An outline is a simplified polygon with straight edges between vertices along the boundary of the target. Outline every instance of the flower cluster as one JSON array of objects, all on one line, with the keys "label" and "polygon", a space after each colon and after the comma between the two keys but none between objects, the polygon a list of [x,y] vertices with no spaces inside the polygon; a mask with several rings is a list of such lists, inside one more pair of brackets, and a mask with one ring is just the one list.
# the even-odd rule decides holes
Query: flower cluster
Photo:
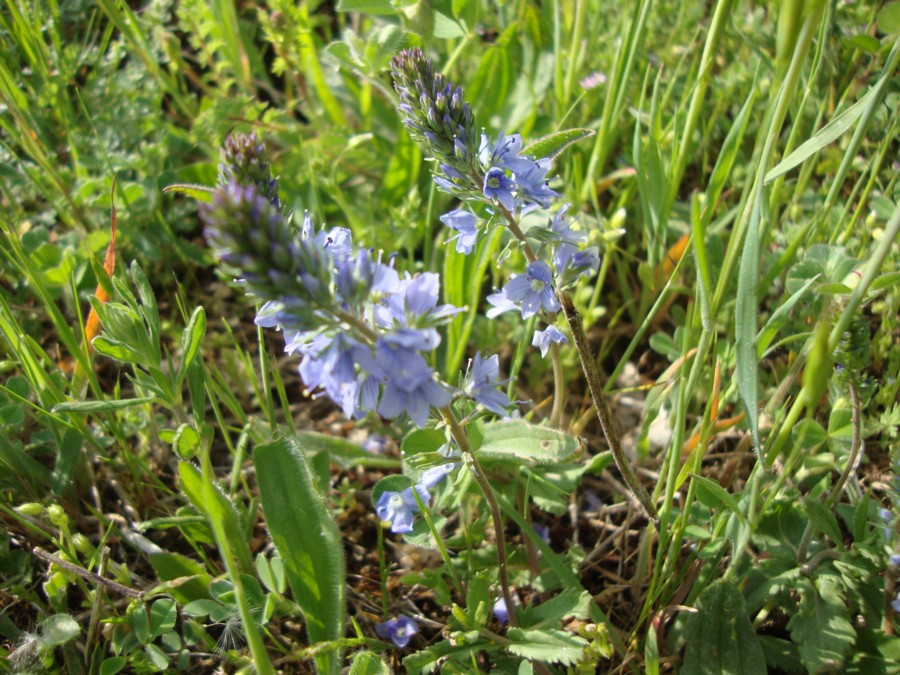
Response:
[{"label": "flower cluster", "polygon": [[[451,305],[439,304],[440,282],[437,274],[402,275],[378,253],[354,248],[350,231],[340,227],[316,229],[307,213],[298,229],[280,209],[276,182],[269,177],[258,141],[246,138],[230,139],[222,155],[221,181],[211,204],[204,205],[201,213],[208,241],[224,269],[235,275],[250,294],[264,303],[256,316],[257,325],[284,330],[287,353],[300,355],[300,373],[309,391],[327,395],[351,419],[373,411],[391,420],[406,416],[420,427],[425,425],[433,408],[441,408],[449,404],[458,391],[440,381],[425,357],[441,344],[437,328],[460,311]],[[469,395],[493,411],[503,415],[510,402],[489,389],[499,386],[496,376],[475,386]]]},{"label": "flower cluster", "polygon": [[[441,216],[441,221],[456,233],[451,239],[459,253],[468,254],[475,249],[480,231],[498,220],[508,224],[529,259],[526,271],[512,277],[506,286],[487,298],[492,307],[486,312],[489,319],[509,310],[517,310],[527,319],[543,311],[550,323],[560,307],[556,294],[581,278],[595,274],[601,264],[597,247],[584,248],[585,234],[572,229],[566,218],[567,205],[561,207],[545,227],[532,227],[522,233],[516,219],[537,208],[547,209],[560,194],[550,188],[548,176],[552,162],[550,157],[536,157],[528,153],[519,134],[503,134],[491,139],[482,129],[477,147],[475,143],[474,119],[460,87],[435,74],[432,62],[418,49],[402,51],[392,62],[394,85],[401,99],[400,111],[413,138],[426,144],[439,165],[433,177],[438,187],[460,199],[464,204]],[[551,343],[563,342],[567,339],[551,325],[535,342],[545,355]],[[488,214],[486,224],[478,215],[477,204]]]}]

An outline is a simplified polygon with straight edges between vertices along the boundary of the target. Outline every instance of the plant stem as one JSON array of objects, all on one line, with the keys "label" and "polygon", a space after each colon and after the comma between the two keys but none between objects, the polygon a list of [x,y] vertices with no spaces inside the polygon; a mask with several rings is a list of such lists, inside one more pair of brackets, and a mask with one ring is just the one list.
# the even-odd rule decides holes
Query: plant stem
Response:
[{"label": "plant stem", "polygon": [[[570,327],[582,367],[601,426],[603,433],[612,452],[618,468],[625,482],[642,507],[648,518],[658,523],[658,514],[646,489],[641,485],[621,447],[618,436],[612,421],[612,417],[603,394],[603,388],[596,370],[592,353],[582,326],[581,319],[568,293],[563,290],[557,290],[557,296]],[[499,208],[506,220],[508,228],[515,238],[523,244],[523,252],[530,263],[538,259],[525,237],[513,215],[501,205]]]},{"label": "plant stem", "polygon": [[852,439],[850,452],[846,466],[826,501],[826,506],[831,510],[840,498],[848,480],[857,470],[862,455],[861,450],[862,446],[861,433],[861,412],[859,396],[855,383],[851,381],[848,386],[852,404]]},{"label": "plant stem", "polygon": [[500,583],[502,595],[508,609],[510,626],[517,627],[518,623],[512,594],[510,589],[503,522],[500,508],[492,488],[473,450],[466,433],[449,406],[438,409],[460,449],[467,464],[486,499],[491,516],[495,532]]},{"label": "plant stem", "polygon": [[606,403],[599,377],[596,370],[592,354],[582,325],[580,316],[567,292],[559,290],[557,295],[571,330],[573,338],[603,433],[612,452],[615,461],[624,481],[640,503],[648,518],[658,523],[658,514],[648,493],[639,481],[622,449],[618,436],[612,421],[612,416]]},{"label": "plant stem", "polygon": [[550,423],[552,428],[560,428],[565,401],[565,380],[560,347],[558,343],[551,344],[551,357],[554,379],[554,397],[551,414]]}]

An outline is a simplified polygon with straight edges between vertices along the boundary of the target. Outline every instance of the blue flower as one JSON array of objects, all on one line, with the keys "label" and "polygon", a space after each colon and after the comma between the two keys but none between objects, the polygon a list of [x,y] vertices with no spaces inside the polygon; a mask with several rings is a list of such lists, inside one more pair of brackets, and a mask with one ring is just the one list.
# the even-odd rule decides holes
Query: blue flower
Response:
[{"label": "blue flower", "polygon": [[565,204],[558,210],[551,223],[550,229],[558,241],[554,249],[554,266],[559,274],[566,269],[571,259],[578,251],[580,245],[586,238],[586,234],[571,229],[565,219],[565,214],[570,204]]},{"label": "blue flower", "polygon": [[518,134],[507,136],[501,133],[497,141],[492,145],[487,135],[482,130],[479,151],[479,159],[483,167],[501,167],[515,172],[523,170],[531,160],[527,158],[518,157],[522,147],[522,137]]},{"label": "blue flower", "polygon": [[509,300],[521,304],[522,317],[526,319],[534,315],[542,308],[549,312],[556,312],[561,308],[555,296],[552,281],[552,272],[546,264],[540,261],[535,261],[528,264],[525,274],[514,276],[504,288],[504,292]]},{"label": "blue flower", "polygon": [[[400,492],[388,491],[382,493],[376,505],[376,513],[380,520],[390,523],[391,531],[397,533],[411,532],[413,528],[414,514],[420,511],[418,504],[413,493],[413,486]],[[416,485],[415,489],[423,503],[427,503],[430,497],[426,488]]]},{"label": "blue flower", "polygon": [[493,615],[501,624],[505,624],[509,623],[509,612],[505,601],[503,597],[500,597],[493,605]]},{"label": "blue flower", "polygon": [[515,200],[513,192],[516,186],[514,181],[507,177],[503,169],[495,167],[491,167],[485,175],[483,187],[483,195],[494,202],[498,202],[509,211],[515,210]]},{"label": "blue flower", "polygon": [[449,212],[440,217],[441,221],[459,234],[447,241],[448,243],[456,241],[456,252],[468,255],[472,250],[477,240],[477,217],[473,214],[467,211],[458,209]]},{"label": "blue flower", "polygon": [[499,360],[497,354],[484,359],[479,352],[469,362],[463,387],[465,394],[479,403],[490,411],[502,416],[508,416],[508,408],[512,405],[507,395],[498,388],[504,383],[499,381]]},{"label": "blue flower", "polygon": [[399,648],[404,648],[409,642],[412,636],[416,634],[419,630],[418,624],[414,621],[404,615],[398,615],[397,617],[385,622],[377,624],[375,628],[377,634],[383,639],[389,639]]},{"label": "blue flower", "polygon": [[567,343],[568,339],[561,331],[554,326],[550,325],[543,331],[537,331],[534,333],[532,345],[540,348],[542,357],[546,357],[548,351],[550,347],[551,343]]},{"label": "blue flower", "polygon": [[900,592],[898,592],[897,597],[891,602],[891,606],[895,613],[900,613]]},{"label": "blue flower", "polygon": [[388,443],[388,438],[380,434],[370,434],[362,444],[362,447],[368,452],[376,454],[381,454],[386,450]]},{"label": "blue flower", "polygon": [[522,201],[532,201],[544,208],[549,208],[550,200],[560,195],[548,187],[546,176],[550,168],[550,159],[540,159],[536,161],[524,160],[524,164],[514,174],[518,198]]},{"label": "blue flower", "polygon": [[442,407],[448,405],[451,399],[450,391],[433,379],[434,371],[428,365],[423,356],[417,352],[406,348],[393,346],[382,339],[378,344],[375,359],[360,359],[360,366],[370,374],[380,378],[384,385],[381,401],[377,409],[379,414],[392,420],[405,412],[418,427],[424,427],[430,413],[431,407]]},{"label": "blue flower", "polygon": [[487,302],[494,306],[486,311],[486,317],[490,319],[506,312],[518,309],[518,304],[511,300],[506,293],[506,289],[503,289],[487,296]]},{"label": "blue flower", "polygon": [[[406,278],[400,281],[395,292],[388,297],[386,303],[376,308],[376,322],[383,327],[397,326],[404,327],[433,326],[463,310],[448,304],[437,305],[440,288],[440,278],[438,274],[429,272]],[[434,344],[431,349],[438,345]]]},{"label": "blue flower", "polygon": [[900,554],[892,554],[889,559],[892,566],[900,566]]},{"label": "blue flower", "polygon": [[[597,247],[589,247],[589,248],[579,251],[572,256],[570,260],[570,268],[575,272],[577,276],[591,276],[596,273],[600,265],[600,261]],[[563,270],[557,269],[557,273],[562,273]]]}]

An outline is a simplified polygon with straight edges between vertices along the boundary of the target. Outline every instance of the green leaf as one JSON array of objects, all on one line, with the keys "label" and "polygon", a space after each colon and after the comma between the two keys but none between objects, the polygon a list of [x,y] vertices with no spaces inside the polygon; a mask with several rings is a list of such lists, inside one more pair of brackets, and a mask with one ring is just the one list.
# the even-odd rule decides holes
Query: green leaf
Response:
[{"label": "green leaf", "polygon": [[757,354],[758,358],[762,358],[777,333],[783,326],[787,320],[790,312],[797,303],[806,293],[820,275],[818,274],[809,279],[782,304],[772,314],[766,324],[760,331],[756,338],[757,348]]},{"label": "green leaf", "polygon": [[878,13],[876,21],[880,30],[888,35],[894,35],[900,33],[900,2],[893,2],[884,6]]},{"label": "green leaf", "polygon": [[99,335],[92,340],[91,344],[98,353],[124,363],[140,363],[143,359],[142,355],[123,341],[118,340],[105,335]]},{"label": "green leaf", "polygon": [[[252,572],[253,567],[252,559],[246,535],[240,525],[237,511],[232,503],[216,483],[204,487],[205,479],[197,468],[187,462],[181,461],[179,465],[179,472],[184,493],[196,508],[200,510],[210,520],[220,523],[236,557],[240,571]],[[206,494],[211,495],[211,499],[207,499]]]},{"label": "green leaf", "polygon": [[159,552],[149,554],[150,562],[159,579],[163,582],[168,593],[172,595],[179,604],[186,605],[194,600],[208,598],[209,594],[208,590],[211,579],[204,566],[192,559],[177,553]]},{"label": "green leaf", "polygon": [[840,548],[842,547],[843,538],[839,524],[833,512],[826,507],[822,502],[815,498],[807,495],[803,500],[804,509],[812,524],[819,530],[823,532]]},{"label": "green leaf", "polygon": [[443,431],[432,429],[418,429],[408,434],[402,441],[401,448],[404,457],[410,457],[417,454],[431,452],[436,452],[443,446],[447,444],[447,438]]},{"label": "green leaf", "polygon": [[123,669],[127,663],[127,659],[123,656],[117,656],[105,659],[100,665],[99,674],[102,675],[115,675]]},{"label": "green leaf", "polygon": [[427,648],[404,658],[403,663],[408,673],[430,673],[435,672],[440,662],[447,657],[459,664],[470,665],[469,657],[480,652],[492,652],[501,649],[499,645],[486,641],[480,637],[477,631],[465,632],[457,644],[452,643],[448,640],[442,640]]},{"label": "green leaf", "polygon": [[205,333],[206,327],[206,319],[205,312],[202,306],[195,307],[195,309],[187,325],[182,334],[181,341],[182,355],[176,378],[176,386],[180,386],[183,380],[188,368],[193,362],[196,356]]},{"label": "green leaf", "polygon": [[[342,637],[345,608],[344,566],[340,534],[323,498],[316,489],[312,473],[297,439],[283,439],[268,444],[257,446],[253,453],[264,513],[275,547],[284,563],[286,577],[306,620],[310,642],[337,640]],[[316,660],[319,672],[337,673],[341,662],[340,652],[318,654]]]},{"label": "green leaf", "polygon": [[832,575],[822,575],[815,579],[815,586],[809,579],[800,578],[794,591],[800,593],[800,609],[790,617],[787,626],[793,642],[798,646],[799,655],[808,672],[840,672],[845,656],[850,649],[856,637],[844,599],[841,586]]},{"label": "green leaf", "polygon": [[588,645],[587,641],[580,637],[564,631],[551,629],[533,630],[518,628],[510,628],[507,633],[507,638],[513,642],[506,647],[508,651],[524,658],[537,660],[549,663],[559,663],[565,665],[573,665],[583,659],[585,649]]},{"label": "green leaf", "polygon": [[382,14],[380,15],[394,14],[395,12],[392,0],[339,0],[337,7],[337,11],[344,12],[357,12],[369,14]]},{"label": "green leaf", "polygon": [[736,372],[739,392],[755,449],[759,454],[761,446],[758,430],[758,362],[755,341],[756,336],[757,294],[759,254],[758,232],[762,197],[760,189],[756,196],[745,239],[738,274],[738,284],[735,314],[735,346]]},{"label": "green leaf", "polygon": [[478,454],[482,457],[519,462],[555,463],[570,459],[584,451],[576,439],[560,431],[530,424],[522,420],[488,422],[482,426],[483,439]]},{"label": "green leaf", "polygon": [[134,631],[135,636],[137,637],[141,644],[145,644],[149,643],[151,639],[149,619],[145,605],[142,604],[135,607],[134,611],[131,618],[131,625]]},{"label": "green leaf", "polygon": [[548,601],[522,609],[518,613],[522,627],[534,629],[547,627],[551,625],[560,625],[563,619],[570,616],[580,619],[586,619],[589,615],[589,608],[592,596],[583,589],[567,588]]},{"label": "green leaf", "polygon": [[145,397],[141,398],[105,401],[77,401],[60,403],[54,406],[51,411],[56,412],[91,413],[112,411],[149,403],[153,401],[155,397]]},{"label": "green leaf", "polygon": [[868,92],[855,103],[836,117],[812,137],[797,148],[766,174],[764,181],[768,183],[785,174],[828,145],[832,143],[852,127],[859,119],[864,111],[881,89],[874,85]]},{"label": "green leaf", "polygon": [[692,481],[696,484],[697,490],[697,497],[703,504],[710,508],[719,508],[722,504],[735,514],[742,524],[747,524],[746,520],[740,509],[735,497],[716,482],[708,478],[695,474],[691,473]]},{"label": "green leaf", "polygon": [[353,659],[348,675],[390,675],[391,670],[376,653],[364,651],[356,654]]},{"label": "green leaf", "polygon": [[166,598],[162,598],[153,602],[150,609],[150,624],[149,622],[150,633],[153,638],[158,637],[171,630],[175,625],[177,617],[177,612],[176,603],[172,600]]},{"label": "green leaf", "polygon": [[182,194],[205,203],[211,203],[213,200],[214,189],[205,185],[193,184],[173,184],[163,188],[163,192],[168,193]]},{"label": "green leaf", "polygon": [[71,616],[63,613],[51,615],[41,623],[40,630],[39,644],[44,648],[49,649],[57,647],[66,643],[78,636],[81,632],[81,628],[77,621]]},{"label": "green leaf", "polygon": [[682,671],[685,675],[702,674],[766,674],[766,665],[763,653],[746,612],[742,595],[734,585],[726,581],[717,581],[705,589],[700,595],[697,602],[697,612],[688,619],[686,630],[686,650]]},{"label": "green leaf", "polygon": [[222,606],[218,601],[210,599],[200,599],[190,602],[182,607],[182,613],[190,617],[206,617]]},{"label": "green leaf", "polygon": [[165,652],[163,652],[161,648],[152,643],[145,646],[145,652],[155,666],[160,670],[167,670],[169,665],[169,659]]},{"label": "green leaf", "polygon": [[532,155],[538,158],[554,158],[571,145],[594,135],[595,131],[588,129],[569,129],[550,134],[532,142],[522,149],[521,155]]},{"label": "green leaf", "polygon": [[199,433],[189,423],[184,423],[179,427],[172,440],[173,450],[180,459],[189,459],[195,456],[200,446],[201,438]]}]

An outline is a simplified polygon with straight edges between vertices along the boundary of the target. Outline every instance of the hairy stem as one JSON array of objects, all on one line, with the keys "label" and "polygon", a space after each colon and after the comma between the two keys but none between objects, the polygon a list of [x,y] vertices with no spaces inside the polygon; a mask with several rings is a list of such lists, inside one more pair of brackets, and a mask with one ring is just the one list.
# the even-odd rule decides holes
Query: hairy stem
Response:
[{"label": "hairy stem", "polygon": [[852,406],[852,439],[850,452],[846,466],[834,487],[826,502],[829,509],[833,508],[839,499],[851,475],[856,473],[862,456],[861,423],[861,414],[859,394],[854,382],[849,382],[849,389]]},{"label": "hairy stem", "polygon": [[552,343],[550,351],[554,380],[554,396],[550,420],[550,423],[553,428],[560,428],[565,401],[565,380],[560,347],[558,343]]},{"label": "hairy stem", "polygon": [[[582,367],[601,426],[603,433],[612,452],[618,468],[627,486],[640,503],[647,517],[653,521],[658,523],[658,513],[649,494],[639,481],[622,449],[617,432],[613,424],[611,414],[606,403],[601,382],[595,366],[592,353],[582,326],[581,318],[567,292],[558,289],[557,296],[570,327]],[[536,256],[511,212],[499,206],[507,222],[507,227],[516,239],[522,243],[525,255],[529,262],[536,261]]]},{"label": "hairy stem", "polygon": [[502,595],[508,610],[510,626],[517,627],[518,623],[512,594],[510,589],[504,531],[504,527],[500,508],[490,483],[479,462],[466,433],[459,423],[454,413],[449,407],[445,406],[439,410],[453,437],[460,449],[466,462],[485,497],[490,511],[495,532],[500,583]]},{"label": "hairy stem", "polygon": [[647,517],[655,522],[659,521],[657,511],[647,491],[639,481],[622,449],[617,432],[613,424],[612,417],[604,397],[601,382],[595,366],[593,356],[584,331],[580,316],[567,292],[559,290],[557,295],[570,328],[579,358],[603,432],[624,481],[640,503]]}]

